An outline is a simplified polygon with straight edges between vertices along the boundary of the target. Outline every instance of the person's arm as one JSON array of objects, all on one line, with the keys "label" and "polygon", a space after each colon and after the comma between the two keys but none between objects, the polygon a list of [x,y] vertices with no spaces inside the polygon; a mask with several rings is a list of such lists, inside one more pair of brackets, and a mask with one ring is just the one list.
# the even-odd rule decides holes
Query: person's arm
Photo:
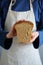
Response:
[{"label": "person's arm", "polygon": [[[43,43],[43,17],[42,19],[43,15],[43,7],[42,3],[43,5],[43,0],[37,1],[38,0],[34,1],[33,5],[35,6],[33,6],[35,10],[34,9],[35,17],[36,21],[37,19],[36,23],[37,27],[37,31],[39,32],[39,35],[33,43],[33,44],[35,48],[39,48]],[[37,6],[35,5],[36,3],[37,5]],[[34,7],[36,6],[36,8]]]},{"label": "person's arm", "polygon": [[7,34],[9,33],[5,31],[4,28],[5,21],[7,14],[10,2],[10,0],[3,0],[1,1],[0,2],[0,46],[1,46],[6,49],[9,49],[12,43],[12,38],[7,38],[6,35]]},{"label": "person's arm", "polygon": [[43,0],[41,0],[41,12],[40,23],[40,28],[39,33],[39,37],[40,41],[39,39],[40,43],[39,45],[40,47],[43,43]]}]

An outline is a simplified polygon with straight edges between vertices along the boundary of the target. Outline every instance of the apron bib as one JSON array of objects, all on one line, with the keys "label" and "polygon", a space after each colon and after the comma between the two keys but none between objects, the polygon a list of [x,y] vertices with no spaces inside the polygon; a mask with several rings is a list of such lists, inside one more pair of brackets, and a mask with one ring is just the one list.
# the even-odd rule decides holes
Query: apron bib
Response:
[{"label": "apron bib", "polygon": [[[11,48],[8,51],[5,52],[7,53],[7,57],[8,57],[8,65],[41,65],[41,60],[40,60],[40,56],[39,55],[38,49],[36,49],[34,48],[32,43],[28,44],[28,45],[21,44],[17,42],[17,37],[15,37],[13,39],[12,45]],[[16,12],[16,11],[13,11],[11,10],[11,4],[13,3],[11,2],[10,7],[9,8],[8,14],[6,19],[6,22],[5,22],[5,29],[6,31],[10,31],[11,26],[13,26],[14,23],[17,21],[19,21],[19,20],[24,20],[24,19],[30,21],[34,24],[34,28],[33,28],[33,31],[36,31],[36,23],[35,23],[35,16],[34,15],[32,4],[30,6],[31,7],[29,11],[25,11],[25,12]],[[36,55],[37,55],[37,58],[36,58]],[[31,3],[31,2],[30,2]],[[40,62],[40,63],[39,63]]]}]

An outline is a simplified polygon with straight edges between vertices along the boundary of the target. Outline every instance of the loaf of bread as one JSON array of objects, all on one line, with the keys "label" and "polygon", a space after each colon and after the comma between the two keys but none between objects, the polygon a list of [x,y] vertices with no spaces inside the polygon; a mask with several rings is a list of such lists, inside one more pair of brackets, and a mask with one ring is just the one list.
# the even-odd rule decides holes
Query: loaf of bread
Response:
[{"label": "loaf of bread", "polygon": [[23,20],[18,22],[15,24],[15,30],[16,28],[18,42],[22,42],[26,44],[29,42],[30,42],[31,38],[31,34],[33,27],[34,26],[32,22]]}]

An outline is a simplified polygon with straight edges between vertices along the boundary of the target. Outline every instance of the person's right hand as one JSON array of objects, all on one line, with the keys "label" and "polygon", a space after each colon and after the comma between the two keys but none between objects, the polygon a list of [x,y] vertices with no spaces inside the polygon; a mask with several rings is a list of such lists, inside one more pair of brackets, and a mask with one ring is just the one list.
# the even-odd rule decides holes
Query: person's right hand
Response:
[{"label": "person's right hand", "polygon": [[15,28],[14,29],[15,24],[17,24],[19,22],[19,23],[23,21],[25,22],[25,20],[19,20],[19,21],[15,21],[17,22],[12,26],[9,32],[6,36],[8,38],[12,38],[17,35]]},{"label": "person's right hand", "polygon": [[14,29],[15,23],[11,28],[9,32],[6,36],[8,38],[12,38],[17,35],[16,32],[15,27]]}]

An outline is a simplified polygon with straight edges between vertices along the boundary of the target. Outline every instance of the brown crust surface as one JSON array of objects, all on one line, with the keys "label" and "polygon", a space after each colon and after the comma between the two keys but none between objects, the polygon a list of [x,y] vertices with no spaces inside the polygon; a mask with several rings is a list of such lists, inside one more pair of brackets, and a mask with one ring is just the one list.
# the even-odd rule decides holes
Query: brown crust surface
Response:
[{"label": "brown crust surface", "polygon": [[15,27],[17,24],[26,23],[30,24],[32,27],[33,30],[34,24],[32,22],[24,20],[20,20],[16,22],[14,26],[14,28],[16,31]]},{"label": "brown crust surface", "polygon": [[20,20],[14,24],[17,25],[15,24],[27,23],[31,25],[34,26],[32,22],[24,20]]}]

